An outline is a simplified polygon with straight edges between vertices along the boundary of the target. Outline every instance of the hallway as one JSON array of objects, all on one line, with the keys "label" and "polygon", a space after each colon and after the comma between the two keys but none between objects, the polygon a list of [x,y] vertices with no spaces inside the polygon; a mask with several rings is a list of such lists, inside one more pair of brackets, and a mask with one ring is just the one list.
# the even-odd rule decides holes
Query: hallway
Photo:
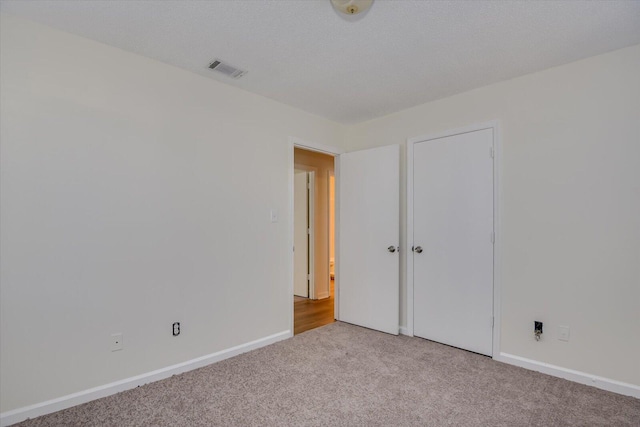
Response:
[{"label": "hallway", "polygon": [[306,298],[294,296],[294,335],[331,323],[335,321],[334,310],[334,280],[331,280],[330,293],[330,297],[320,300],[313,300]]}]

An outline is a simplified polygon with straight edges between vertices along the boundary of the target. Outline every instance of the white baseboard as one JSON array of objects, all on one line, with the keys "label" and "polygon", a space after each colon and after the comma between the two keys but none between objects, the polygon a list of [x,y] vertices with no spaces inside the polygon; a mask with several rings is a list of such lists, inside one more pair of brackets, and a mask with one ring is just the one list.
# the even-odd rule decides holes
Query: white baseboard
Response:
[{"label": "white baseboard", "polygon": [[505,353],[500,353],[499,357],[494,357],[495,360],[553,376],[605,390],[624,395],[640,398],[640,386],[632,384],[597,376],[583,372],[569,369]]},{"label": "white baseboard", "polygon": [[414,335],[412,334],[410,334],[408,328],[404,326],[400,326],[399,328],[399,332],[401,335],[412,336]]},{"label": "white baseboard", "polygon": [[0,426],[5,427],[25,420],[54,412],[137,387],[142,385],[160,380],[195,369],[286,339],[292,336],[292,332],[288,330],[217,352],[177,364],[143,374],[71,394],[47,401],[9,411],[0,414]]},{"label": "white baseboard", "polygon": [[328,291],[326,292],[318,293],[317,295],[317,299],[319,300],[328,298],[330,297],[330,293]]}]

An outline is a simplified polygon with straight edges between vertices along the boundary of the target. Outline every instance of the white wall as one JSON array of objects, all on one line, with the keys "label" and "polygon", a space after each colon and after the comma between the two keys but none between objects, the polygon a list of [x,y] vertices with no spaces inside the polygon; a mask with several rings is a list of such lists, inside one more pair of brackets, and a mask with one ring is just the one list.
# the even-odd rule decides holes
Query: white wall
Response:
[{"label": "white wall", "polygon": [[[1,281],[0,412],[8,411],[195,358],[289,329],[292,298],[289,294],[288,191],[289,136],[340,147],[345,129],[340,125],[177,68],[17,18],[1,16],[1,68]],[[112,332],[124,333],[124,351],[111,352],[108,341]],[[182,335],[174,338],[170,332],[172,321],[182,321]],[[280,222],[270,223],[269,209],[279,209]]]},{"label": "white wall", "polygon": [[[640,384],[640,47],[635,46],[468,92],[354,126],[348,130],[347,144],[349,151],[390,144],[402,144],[409,138],[496,119],[501,122],[503,147],[502,212],[503,257],[502,278],[502,352],[633,384]],[[544,340],[540,342],[533,341],[533,320],[545,322]],[[571,326],[570,343],[558,341],[556,332],[559,325]],[[406,176],[403,176],[401,207],[406,199]],[[406,307],[404,303],[401,309],[401,324],[406,324]],[[406,284],[403,278],[401,301],[405,298]]]}]

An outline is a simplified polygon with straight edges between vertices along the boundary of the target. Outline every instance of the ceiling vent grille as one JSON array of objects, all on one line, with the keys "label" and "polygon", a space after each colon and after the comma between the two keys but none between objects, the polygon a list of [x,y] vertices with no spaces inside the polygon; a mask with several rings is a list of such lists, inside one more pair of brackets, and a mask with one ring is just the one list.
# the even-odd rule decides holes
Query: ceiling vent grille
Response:
[{"label": "ceiling vent grille", "polygon": [[232,78],[238,79],[245,75],[247,71],[242,70],[216,59],[209,66],[209,68],[220,73]]}]

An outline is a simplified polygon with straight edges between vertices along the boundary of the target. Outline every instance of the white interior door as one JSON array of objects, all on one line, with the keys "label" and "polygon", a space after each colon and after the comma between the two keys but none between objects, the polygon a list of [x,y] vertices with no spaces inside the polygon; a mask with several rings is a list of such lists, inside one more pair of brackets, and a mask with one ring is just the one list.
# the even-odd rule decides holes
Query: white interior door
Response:
[{"label": "white interior door", "polygon": [[339,298],[339,320],[397,335],[399,329],[399,147],[395,145],[349,153],[340,155],[338,183],[338,220],[339,230],[337,275]]},{"label": "white interior door", "polygon": [[486,355],[492,355],[493,307],[493,196],[493,129],[476,131],[418,143],[414,147],[414,214],[413,235],[414,291],[414,335]]},{"label": "white interior door", "polygon": [[308,218],[309,205],[308,190],[308,179],[306,171],[300,171],[296,170],[294,174],[294,280],[294,295],[304,297],[309,297],[309,235],[308,231],[309,227]]},{"label": "white interior door", "polygon": [[315,224],[316,198],[315,187],[316,189],[315,172],[313,171],[307,171],[307,178],[308,218],[307,222],[308,226],[307,232],[308,236],[308,280],[309,298],[317,299],[317,294],[315,286],[315,266],[316,262],[315,255],[315,249],[316,245],[315,236]]}]

